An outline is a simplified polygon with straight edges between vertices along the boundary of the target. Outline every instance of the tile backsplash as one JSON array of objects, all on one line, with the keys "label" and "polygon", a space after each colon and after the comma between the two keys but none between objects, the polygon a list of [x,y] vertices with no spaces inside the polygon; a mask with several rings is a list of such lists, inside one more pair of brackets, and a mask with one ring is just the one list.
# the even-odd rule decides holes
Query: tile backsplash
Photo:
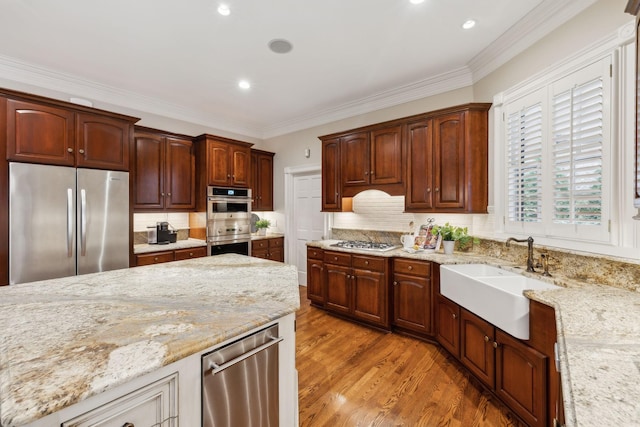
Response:
[{"label": "tile backsplash", "polygon": [[148,226],[155,226],[157,222],[166,221],[175,229],[189,229],[189,213],[134,213],[133,218],[133,224],[134,232],[146,232]]}]

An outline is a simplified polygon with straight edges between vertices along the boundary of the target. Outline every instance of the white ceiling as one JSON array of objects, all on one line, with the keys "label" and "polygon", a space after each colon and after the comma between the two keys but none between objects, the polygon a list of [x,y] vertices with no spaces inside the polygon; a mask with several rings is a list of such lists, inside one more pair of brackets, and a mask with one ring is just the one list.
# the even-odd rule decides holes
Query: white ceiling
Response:
[{"label": "white ceiling", "polygon": [[[0,0],[0,79],[5,82],[19,82],[57,91],[65,96],[85,98],[100,103],[151,113],[257,138],[265,138],[470,85],[585,8],[596,0],[428,0],[415,6],[407,0],[225,0],[232,12],[227,18],[217,14],[218,0],[57,0]],[[266,45],[274,38],[285,38],[295,46],[289,54],[272,53]],[[251,90],[241,91],[236,84],[242,77],[252,82]],[[475,28],[465,31],[460,25],[470,17],[478,21]]]}]

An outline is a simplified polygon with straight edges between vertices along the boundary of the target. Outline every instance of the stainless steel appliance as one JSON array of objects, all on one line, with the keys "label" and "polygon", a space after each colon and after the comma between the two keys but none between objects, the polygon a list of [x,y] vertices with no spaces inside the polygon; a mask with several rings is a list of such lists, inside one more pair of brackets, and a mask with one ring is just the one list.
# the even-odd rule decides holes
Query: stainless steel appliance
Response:
[{"label": "stainless steel appliance", "polygon": [[382,252],[392,250],[401,246],[387,243],[382,243],[363,241],[341,241],[331,245],[340,248],[345,248],[362,250]]},{"label": "stainless steel appliance", "polygon": [[208,250],[209,255],[215,255],[225,253],[236,253],[250,255],[251,229],[251,189],[218,187],[208,186],[207,191],[207,210],[206,217],[207,225],[206,229]]},{"label": "stainless steel appliance", "polygon": [[202,356],[202,427],[270,426],[277,427],[279,422],[278,343],[283,340],[278,335],[278,325],[274,325],[213,352]]},{"label": "stainless steel appliance", "polygon": [[11,162],[9,168],[10,173],[9,242],[9,274],[10,284],[14,284],[129,267],[129,172],[97,170]]}]

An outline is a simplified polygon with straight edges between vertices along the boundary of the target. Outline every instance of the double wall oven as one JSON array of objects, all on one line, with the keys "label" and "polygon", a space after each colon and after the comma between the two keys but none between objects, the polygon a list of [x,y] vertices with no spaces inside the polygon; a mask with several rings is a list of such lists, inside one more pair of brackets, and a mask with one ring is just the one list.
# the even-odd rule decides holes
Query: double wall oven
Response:
[{"label": "double wall oven", "polygon": [[229,253],[236,253],[246,255],[251,254],[251,189],[245,188],[232,188],[208,186],[207,191],[206,234],[208,255],[215,255]]}]

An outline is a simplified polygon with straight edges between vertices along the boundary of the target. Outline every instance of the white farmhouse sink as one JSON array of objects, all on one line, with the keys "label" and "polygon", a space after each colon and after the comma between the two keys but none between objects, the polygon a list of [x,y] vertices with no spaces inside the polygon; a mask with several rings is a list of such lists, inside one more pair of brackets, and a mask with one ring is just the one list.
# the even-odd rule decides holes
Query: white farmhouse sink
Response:
[{"label": "white farmhouse sink", "polygon": [[523,295],[523,291],[529,289],[558,289],[558,286],[495,267],[483,264],[459,264],[457,265],[441,265],[440,270],[440,282],[441,294],[482,318],[517,338],[524,339],[529,339],[529,300]]}]

